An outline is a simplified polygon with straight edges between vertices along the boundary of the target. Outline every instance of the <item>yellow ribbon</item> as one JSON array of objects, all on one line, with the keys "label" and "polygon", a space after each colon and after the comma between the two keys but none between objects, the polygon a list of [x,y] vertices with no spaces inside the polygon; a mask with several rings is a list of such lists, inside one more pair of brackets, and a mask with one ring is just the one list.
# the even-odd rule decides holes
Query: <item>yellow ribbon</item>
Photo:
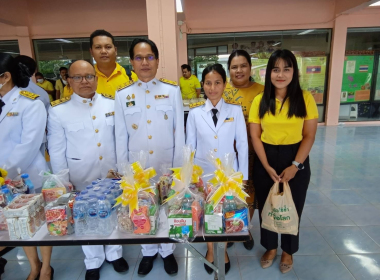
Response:
[{"label": "yellow ribbon", "polygon": [[[248,194],[242,190],[243,182],[243,174],[240,172],[235,172],[228,177],[222,169],[218,169],[214,172],[216,177],[209,181],[214,186],[219,186],[215,192],[209,197],[208,202],[213,204],[214,209],[218,205],[225,195],[229,193],[233,194],[234,196],[245,204],[246,204],[246,197],[248,197]],[[217,159],[218,166],[221,167],[221,163],[219,159]]]},{"label": "yellow ribbon", "polygon": [[155,195],[155,187],[150,185],[150,179],[156,176],[156,172],[153,168],[149,168],[144,170],[139,162],[134,162],[131,166],[133,173],[133,180],[129,180],[123,176],[120,186],[123,192],[116,200],[115,206],[122,204],[123,208],[129,205],[129,215],[131,216],[134,211],[139,209],[138,202],[138,196],[139,192],[146,192]]}]

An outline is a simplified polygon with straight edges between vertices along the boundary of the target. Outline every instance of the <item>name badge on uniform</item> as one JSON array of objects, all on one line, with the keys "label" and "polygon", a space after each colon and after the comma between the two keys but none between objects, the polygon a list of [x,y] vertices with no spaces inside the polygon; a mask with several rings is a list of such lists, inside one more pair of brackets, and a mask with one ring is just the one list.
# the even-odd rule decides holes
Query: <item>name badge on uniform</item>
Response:
[{"label": "name badge on uniform", "polygon": [[135,106],[135,101],[128,101],[130,102],[126,102],[126,106],[128,107],[132,107]]},{"label": "name badge on uniform", "polygon": [[224,122],[233,122],[234,120],[234,118],[232,117],[230,118],[226,118]]},{"label": "name badge on uniform", "polygon": [[106,113],[105,116],[107,117],[114,116],[115,113],[113,112],[108,112],[110,113]]},{"label": "name badge on uniform", "polygon": [[169,98],[169,95],[155,95],[155,99],[164,99]]},{"label": "name badge on uniform", "polygon": [[17,116],[20,114],[17,112],[11,112],[7,113],[8,118],[9,117],[13,116]]}]

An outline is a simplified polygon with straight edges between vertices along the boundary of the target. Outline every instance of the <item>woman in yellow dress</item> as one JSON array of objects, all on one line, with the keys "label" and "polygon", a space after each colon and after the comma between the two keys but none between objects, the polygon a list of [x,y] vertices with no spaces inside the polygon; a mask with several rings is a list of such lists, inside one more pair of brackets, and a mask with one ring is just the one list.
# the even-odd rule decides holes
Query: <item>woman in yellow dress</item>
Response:
[{"label": "woman in yellow dress", "polygon": [[[247,127],[249,150],[249,175],[246,190],[249,195],[247,202],[249,206],[250,218],[252,219],[255,207],[255,192],[252,180],[253,180],[252,175],[254,155],[254,151],[250,137],[248,119],[250,109],[253,99],[264,90],[264,86],[253,81],[251,75],[251,68],[252,64],[250,55],[244,50],[235,50],[230,54],[228,61],[228,68],[230,75],[230,80],[227,84],[223,96],[226,101],[228,101],[241,104]],[[246,250],[251,250],[254,245],[252,235],[250,240],[243,243]],[[232,246],[233,243],[229,243],[228,247]]]}]

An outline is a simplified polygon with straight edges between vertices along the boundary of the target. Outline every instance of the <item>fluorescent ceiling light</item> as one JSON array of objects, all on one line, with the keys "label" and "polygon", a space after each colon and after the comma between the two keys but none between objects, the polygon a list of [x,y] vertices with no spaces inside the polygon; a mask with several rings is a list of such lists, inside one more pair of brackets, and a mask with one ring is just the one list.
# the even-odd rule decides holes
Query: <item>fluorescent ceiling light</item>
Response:
[{"label": "fluorescent ceiling light", "polygon": [[66,43],[72,43],[74,42],[64,39],[55,39],[55,40]]},{"label": "fluorescent ceiling light", "polygon": [[177,13],[182,13],[183,11],[182,4],[181,0],[176,0],[176,9]]},{"label": "fluorescent ceiling light", "polygon": [[5,52],[2,53],[13,54],[20,54],[16,52],[5,51]]},{"label": "fluorescent ceiling light", "polygon": [[281,41],[280,41],[276,43],[271,46],[276,46],[282,43]]},{"label": "fluorescent ceiling light", "polygon": [[374,3],[369,6],[380,6],[380,1],[378,1]]},{"label": "fluorescent ceiling light", "polygon": [[308,29],[310,30],[306,30],[302,32],[298,33],[298,35],[302,35],[310,33],[314,31],[314,29]]}]

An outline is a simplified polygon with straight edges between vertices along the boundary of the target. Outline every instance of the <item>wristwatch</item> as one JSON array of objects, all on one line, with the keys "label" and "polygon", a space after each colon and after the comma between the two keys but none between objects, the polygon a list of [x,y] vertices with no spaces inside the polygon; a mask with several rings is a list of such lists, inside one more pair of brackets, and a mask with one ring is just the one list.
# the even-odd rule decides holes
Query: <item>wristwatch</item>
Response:
[{"label": "wristwatch", "polygon": [[304,165],[303,164],[296,161],[292,161],[292,164],[296,166],[298,169],[299,170],[303,170],[304,169]]}]

